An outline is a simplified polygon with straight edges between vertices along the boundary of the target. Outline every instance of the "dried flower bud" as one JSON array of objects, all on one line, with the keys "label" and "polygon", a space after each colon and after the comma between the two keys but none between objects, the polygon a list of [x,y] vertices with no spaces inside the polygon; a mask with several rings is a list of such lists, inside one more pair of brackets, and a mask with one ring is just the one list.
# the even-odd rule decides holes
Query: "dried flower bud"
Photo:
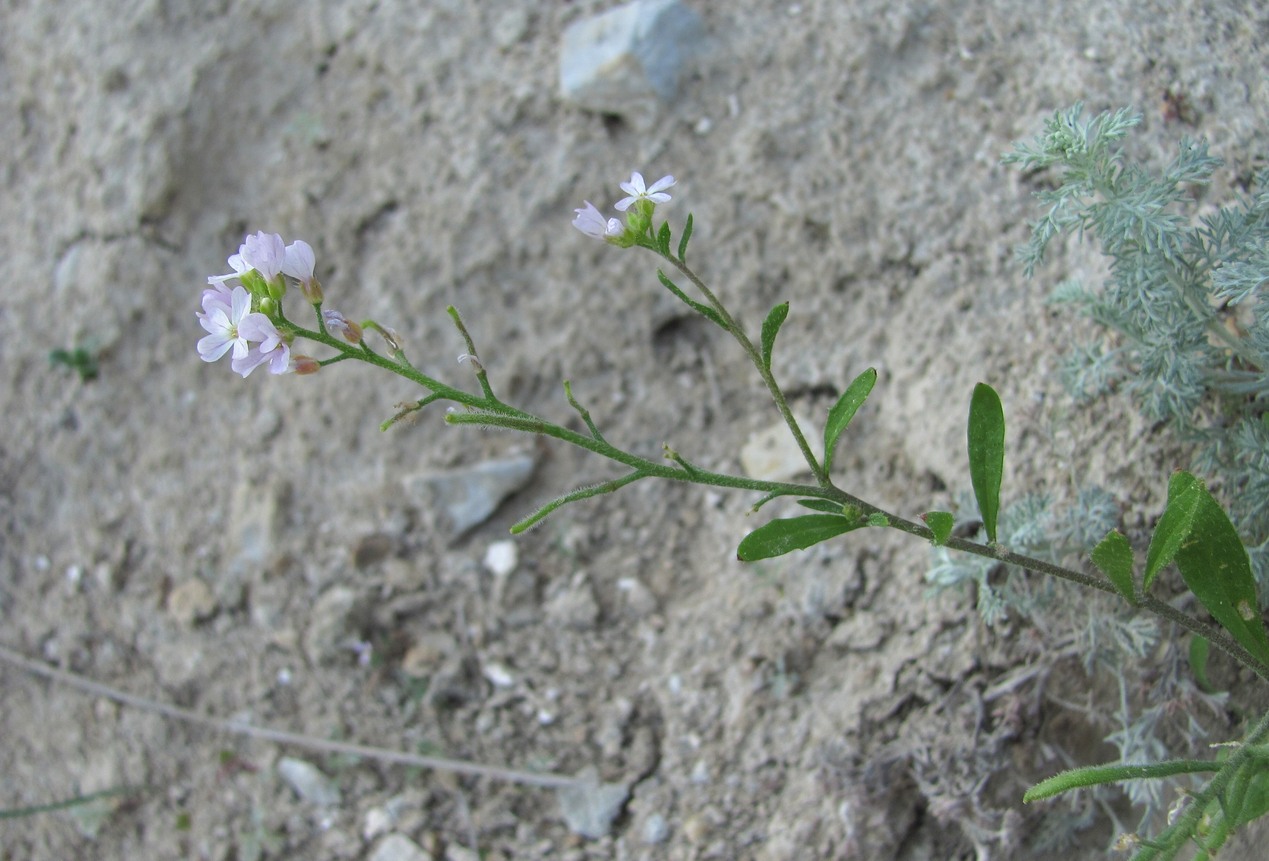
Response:
[{"label": "dried flower bud", "polygon": [[298,282],[301,292],[309,303],[315,305],[320,305],[324,300],[324,295],[320,283],[315,279]]},{"label": "dried flower bud", "polygon": [[301,355],[293,355],[291,358],[291,367],[293,372],[298,375],[307,375],[317,373],[321,368],[320,362],[312,357]]}]

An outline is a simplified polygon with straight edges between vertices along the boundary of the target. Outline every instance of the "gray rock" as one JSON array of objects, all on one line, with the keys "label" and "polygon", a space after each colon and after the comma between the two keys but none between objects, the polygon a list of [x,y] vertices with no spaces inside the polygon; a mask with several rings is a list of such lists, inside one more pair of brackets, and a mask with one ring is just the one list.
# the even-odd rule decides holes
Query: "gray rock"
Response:
[{"label": "gray rock", "polygon": [[346,653],[350,618],[357,605],[357,593],[349,587],[334,586],[322,594],[314,604],[304,636],[303,647],[310,661],[318,663],[331,658],[342,652]]},{"label": "gray rock", "polygon": [[278,763],[277,770],[278,774],[302,800],[318,805],[327,806],[340,804],[341,793],[333,781],[314,766],[305,761],[284,756]]},{"label": "gray rock", "polygon": [[407,477],[403,481],[406,493],[425,510],[425,515],[456,538],[488,519],[504,499],[524,487],[532,477],[536,465],[533,458],[526,455],[502,460],[490,461],[455,470],[427,472]]},{"label": "gray rock", "polygon": [[704,27],[696,13],[677,0],[638,0],[573,23],[564,32],[560,63],[561,92],[564,99],[589,110],[629,117],[641,126],[650,124],[659,104],[673,99],[683,67],[702,42]]},{"label": "gray rock", "polygon": [[630,791],[626,785],[608,783],[600,784],[595,769],[588,768],[578,775],[582,782],[579,786],[559,790],[557,794],[565,822],[573,833],[591,839],[599,839],[607,834],[613,822],[621,812],[629,797]]}]

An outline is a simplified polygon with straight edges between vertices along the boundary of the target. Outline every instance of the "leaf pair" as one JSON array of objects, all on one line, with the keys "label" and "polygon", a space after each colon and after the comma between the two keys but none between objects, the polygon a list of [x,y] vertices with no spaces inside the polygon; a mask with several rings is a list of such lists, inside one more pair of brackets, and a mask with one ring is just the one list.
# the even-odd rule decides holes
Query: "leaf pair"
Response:
[{"label": "leaf pair", "polygon": [[[1147,554],[1142,594],[1148,591],[1161,570],[1174,560],[1187,586],[1206,609],[1244,648],[1263,664],[1269,665],[1269,637],[1260,616],[1255,581],[1246,550],[1229,518],[1201,481],[1188,472],[1178,471],[1170,478],[1167,506],[1155,529]],[[1133,574],[1133,554],[1126,537],[1113,530],[1092,551],[1092,560],[1125,599],[1134,604],[1138,603]]]},{"label": "leaf pair", "polygon": [[[824,472],[830,472],[835,449],[838,440],[870,393],[876,382],[877,374],[875,369],[869,368],[854,379],[829,412],[824,439]],[[789,313],[789,303],[785,302],[774,306],[764,321],[761,333],[761,360],[765,370],[770,371],[775,341],[778,333]]]},{"label": "leaf pair", "polygon": [[1167,507],[1155,530],[1148,552],[1143,591],[1148,590],[1161,569],[1174,560],[1186,584],[1212,616],[1249,652],[1262,664],[1269,665],[1269,638],[1260,615],[1255,582],[1247,552],[1231,521],[1200,480],[1185,471],[1177,471],[1170,480]]}]

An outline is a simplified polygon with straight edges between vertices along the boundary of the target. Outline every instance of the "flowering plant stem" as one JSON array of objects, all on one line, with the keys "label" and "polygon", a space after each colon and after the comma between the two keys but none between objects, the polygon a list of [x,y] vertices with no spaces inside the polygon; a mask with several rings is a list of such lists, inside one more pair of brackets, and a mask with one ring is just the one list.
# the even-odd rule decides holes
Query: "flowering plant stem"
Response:
[{"label": "flowering plant stem", "polygon": [[[589,433],[581,433],[508,404],[494,394],[486,369],[480,364],[474,340],[453,305],[446,309],[465,342],[481,389],[480,395],[450,386],[420,371],[408,361],[393,335],[384,333],[394,355],[386,356],[373,350],[364,340],[358,345],[348,344],[331,335],[321,324],[321,306],[316,304],[320,330],[309,330],[289,322],[278,310],[279,329],[289,336],[307,338],[336,350],[338,355],[321,363],[325,365],[353,358],[390,371],[427,389],[431,394],[408,406],[383,425],[384,430],[406,415],[438,401],[451,401],[466,409],[447,413],[447,424],[492,427],[549,436],[620,464],[632,470],[622,477],[574,491],[548,503],[512,527],[513,534],[527,530],[564,505],[614,491],[647,477],[764,493],[756,508],[777,497],[821,499],[838,504],[862,520],[879,514],[890,528],[933,542],[936,534],[928,527],[878,507],[836,486],[813,454],[777,380],[744,329],[694,270],[681,257],[665,254],[648,241],[637,244],[661,256],[698,289],[716,315],[709,316],[733,337],[754,364],[816,479],[816,484],[777,482],[710,471],[693,464],[668,446],[664,449],[669,465],[626,451],[607,441],[565,381],[566,398],[586,424]],[[1116,595],[1116,588],[1104,578],[1011,551],[998,544],[984,544],[953,536],[942,541],[943,546]],[[1219,627],[1200,620],[1147,593],[1136,597],[1137,606],[1206,639],[1264,680],[1269,680],[1269,668]],[[364,328],[382,329],[376,322],[365,321]]]},{"label": "flowering plant stem", "polygon": [[[726,332],[752,362],[804,459],[813,483],[778,482],[705,470],[666,444],[658,461],[611,444],[565,379],[564,396],[585,427],[582,432],[510,405],[495,394],[472,337],[455,307],[447,310],[468,350],[458,360],[472,365],[480,391],[472,392],[443,383],[412,365],[394,331],[372,320],[354,323],[335,310],[323,310],[324,293],[313,274],[313,253],[305,242],[285,246],[278,235],[256,234],[228,262],[234,273],[209,279],[198,317],[208,334],[199,343],[200,356],[210,363],[231,352],[231,368],[244,376],[263,364],[273,373],[312,373],[328,365],[356,358],[420,385],[428,393],[382,424],[383,429],[439,400],[453,403],[444,420],[451,425],[478,425],[552,437],[621,465],[626,471],[615,479],[575,489],[544,505],[512,526],[512,533],[524,532],[564,505],[614,491],[648,477],[762,493],[752,511],[779,497],[793,497],[817,514],[771,520],[741,540],[736,555],[744,561],[772,558],[864,527],[889,527],[944,547],[1119,596],[1134,607],[1171,622],[1216,647],[1263,680],[1269,680],[1269,633],[1256,611],[1258,600],[1247,552],[1225,512],[1197,478],[1179,470],[1169,480],[1168,504],[1153,533],[1142,577],[1127,538],[1112,529],[1088,557],[1100,575],[1016,553],[996,539],[1005,444],[1004,410],[993,388],[979,382],[971,399],[967,435],[971,480],[987,541],[977,542],[952,534],[956,519],[949,512],[925,512],[922,523],[888,512],[835,485],[830,474],[836,444],[877,379],[874,368],[861,373],[843,392],[826,416],[823,459],[816,457],[771,367],[776,337],[789,312],[788,302],[778,305],[766,316],[758,343],[685,259],[694,221],[688,215],[674,254],[669,223],[654,227],[655,206],[669,201],[674,178],[667,175],[649,186],[637,171],[621,188],[628,195],[614,205],[627,219],[610,218],[587,201],[572,223],[585,236],[617,247],[650,250],[667,266],[656,271],[660,283],[690,309]],[[1234,828],[1269,811],[1269,719],[1266,715],[1224,761],[1143,765],[1132,763],[1078,770],[1044,786],[1039,797],[1097,783],[1201,770],[1217,772],[1183,818],[1156,842],[1140,841],[1143,857],[1173,857],[1190,837],[1213,851]],[[1219,623],[1208,623],[1149,593],[1160,570],[1174,563],[1197,602]],[[281,307],[288,279],[296,280],[317,318],[314,330],[287,320]],[[300,337],[327,346],[335,355],[323,360],[291,355],[290,346]],[[366,329],[378,332],[388,347],[385,355],[365,341]],[[690,297],[665,272],[682,277],[703,301]]]}]

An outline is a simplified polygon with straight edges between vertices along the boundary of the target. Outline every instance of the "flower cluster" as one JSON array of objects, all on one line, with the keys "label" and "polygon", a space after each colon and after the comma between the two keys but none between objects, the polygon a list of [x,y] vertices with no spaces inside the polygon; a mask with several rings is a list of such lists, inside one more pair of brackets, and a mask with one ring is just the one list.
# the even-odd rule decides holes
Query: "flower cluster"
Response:
[{"label": "flower cluster", "polygon": [[278,314],[278,304],[286,290],[285,276],[296,280],[305,296],[312,302],[320,302],[320,287],[314,277],[314,255],[311,246],[300,240],[286,246],[279,235],[260,232],[247,237],[237,253],[227,258],[232,273],[208,277],[209,287],[204,290],[198,319],[208,334],[197,343],[198,354],[205,362],[214,362],[232,350],[231,368],[245,378],[258,367],[267,365],[271,374],[281,374],[293,370],[290,345],[269,314]]},{"label": "flower cluster", "polygon": [[615,204],[616,210],[628,213],[625,225],[616,217],[606,218],[590,201],[584,201],[584,207],[575,210],[576,216],[572,223],[574,227],[588,236],[623,246],[633,245],[644,235],[651,225],[651,216],[656,204],[668,202],[672,197],[664,191],[676,185],[674,176],[666,175],[648,187],[640,172],[632,172],[631,181],[621,183],[620,188],[628,195]]}]

